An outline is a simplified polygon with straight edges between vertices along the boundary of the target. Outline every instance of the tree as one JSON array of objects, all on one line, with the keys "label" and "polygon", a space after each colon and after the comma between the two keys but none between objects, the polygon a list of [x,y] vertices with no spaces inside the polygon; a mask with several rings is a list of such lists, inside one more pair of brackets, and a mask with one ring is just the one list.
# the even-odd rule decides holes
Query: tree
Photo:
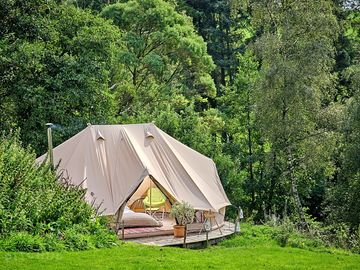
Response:
[{"label": "tree", "polygon": [[[113,121],[115,104],[113,94],[108,87],[111,65],[119,33],[118,29],[109,23],[86,12],[70,6],[56,6],[50,1],[33,1],[9,2],[1,29],[2,35],[0,41],[0,108],[4,108],[0,113],[0,128],[4,130],[21,127],[21,138],[26,145],[32,144],[38,153],[44,153],[46,146],[45,123],[52,122],[67,127],[60,132],[56,132],[54,139],[55,144],[65,139],[81,129],[89,122],[105,123]],[[28,21],[36,21],[35,26]]]},{"label": "tree", "polygon": [[341,80],[343,83],[344,92],[343,98],[346,109],[342,124],[342,144],[339,148],[340,158],[338,162],[338,177],[328,184],[327,205],[326,209],[329,223],[345,222],[350,225],[351,231],[356,231],[360,224],[360,216],[358,210],[360,206],[358,199],[360,195],[360,171],[359,167],[360,161],[359,157],[360,147],[360,80],[360,53],[359,46],[360,36],[358,31],[359,27],[360,19],[359,13],[355,11],[349,11],[344,22],[343,33],[344,38],[348,41],[346,48],[349,53],[348,65],[340,71],[342,76]]},{"label": "tree", "polygon": [[213,57],[216,67],[212,74],[217,87],[218,93],[221,94],[221,86],[231,86],[234,82],[234,78],[238,64],[236,55],[240,52],[243,52],[245,48],[245,40],[251,38],[253,34],[250,24],[250,16],[241,1],[217,0],[200,0],[195,1],[191,0],[180,0],[178,7],[179,10],[185,10],[187,14],[193,18],[193,22],[199,33],[208,44],[208,53]]},{"label": "tree", "polygon": [[249,49],[243,55],[239,53],[238,58],[239,67],[234,79],[234,85],[223,90],[223,95],[218,98],[219,108],[223,115],[225,122],[223,133],[226,133],[224,152],[229,154],[239,165],[236,183],[233,189],[244,189],[245,194],[241,200],[241,205],[251,214],[253,210],[261,208],[261,203],[258,202],[258,198],[261,194],[260,184],[263,180],[262,163],[262,154],[263,148],[259,131],[255,125],[254,102],[254,91],[255,83],[258,78],[258,65]]},{"label": "tree", "polygon": [[261,62],[261,75],[258,86],[256,107],[258,119],[264,136],[271,146],[273,157],[283,173],[280,178],[285,186],[289,185],[296,212],[301,222],[305,223],[305,216],[303,208],[301,195],[306,196],[314,176],[318,172],[324,175],[329,164],[329,148],[331,141],[331,133],[319,125],[320,117],[323,111],[322,103],[328,92],[332,90],[332,77],[331,73],[333,64],[334,46],[338,26],[329,1],[310,1],[306,0],[296,1],[253,1],[252,6],[255,25],[260,28],[263,33],[255,45],[255,51]]},{"label": "tree", "polygon": [[72,5],[78,8],[85,9],[90,9],[92,12],[97,14],[100,13],[103,8],[107,5],[113,4],[122,1],[116,0],[57,0],[55,1],[59,4],[70,5]]},{"label": "tree", "polygon": [[177,87],[187,98],[197,95],[204,97],[213,96],[215,92],[214,84],[209,74],[213,67],[212,59],[206,52],[206,46],[201,37],[196,34],[189,18],[183,14],[177,13],[172,5],[161,0],[142,0],[140,1],[129,1],[112,5],[106,7],[101,14],[105,18],[111,19],[123,32],[121,40],[123,47],[118,56],[119,62],[125,69],[126,73],[116,74],[113,78],[113,85],[118,86],[118,90],[121,96],[119,99],[127,102],[120,104],[121,110],[136,111],[137,109],[130,109],[128,102],[138,97],[143,100],[142,105],[155,102],[159,96],[163,97]]}]

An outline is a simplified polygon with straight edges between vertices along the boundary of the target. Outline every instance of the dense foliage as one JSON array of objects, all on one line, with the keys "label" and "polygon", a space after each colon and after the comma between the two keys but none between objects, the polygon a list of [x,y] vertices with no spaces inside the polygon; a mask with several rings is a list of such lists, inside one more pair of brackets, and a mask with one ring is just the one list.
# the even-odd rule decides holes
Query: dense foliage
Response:
[{"label": "dense foliage", "polygon": [[55,145],[82,129],[87,124],[153,122],[174,137],[215,160],[224,186],[231,202],[244,208],[245,214],[256,222],[265,221],[273,218],[290,219],[309,231],[309,215],[328,228],[340,226],[348,236],[355,235],[360,224],[359,200],[360,192],[360,102],[359,7],[357,1],[327,0],[316,1],[260,0],[253,1],[201,0],[110,0],[56,0],[5,0],[0,2],[0,129],[7,132],[15,128],[21,128],[20,137],[25,145],[32,145],[38,155],[46,150],[45,122],[53,122],[62,127],[54,132]]},{"label": "dense foliage", "polygon": [[113,51],[119,32],[115,27],[100,18],[70,6],[56,6],[49,1],[33,1],[1,1],[0,52],[0,70],[1,74],[0,85],[0,129],[5,130],[16,127],[21,127],[21,139],[27,144],[32,144],[38,154],[45,151],[46,139],[41,133],[44,124],[50,120],[67,127],[60,136],[55,134],[56,143],[61,142],[63,138],[79,131],[88,122],[104,123],[114,118],[113,95],[108,88],[109,75],[109,67],[112,61]]},{"label": "dense foliage", "polygon": [[94,247],[110,246],[117,242],[115,236],[96,215],[95,210],[84,201],[85,190],[80,187],[71,185],[68,176],[64,175],[56,176],[47,165],[39,166],[35,164],[35,156],[32,151],[22,148],[16,136],[12,135],[8,137],[1,137],[0,142],[0,250],[19,251],[36,251],[69,249],[73,250],[86,249]]}]

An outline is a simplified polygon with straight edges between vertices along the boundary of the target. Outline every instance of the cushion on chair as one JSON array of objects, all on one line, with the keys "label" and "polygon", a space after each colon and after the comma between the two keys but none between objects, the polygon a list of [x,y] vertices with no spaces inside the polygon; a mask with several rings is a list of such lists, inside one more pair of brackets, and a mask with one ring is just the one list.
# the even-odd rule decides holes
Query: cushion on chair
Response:
[{"label": "cushion on chair", "polygon": [[[153,188],[155,187],[148,189],[147,195],[143,201],[143,202],[146,207],[150,207],[151,204],[151,207],[159,208],[161,206],[165,204],[166,198],[162,192],[157,188]],[[150,196],[151,198],[151,203],[150,200]],[[150,195],[151,193],[151,197]]]}]

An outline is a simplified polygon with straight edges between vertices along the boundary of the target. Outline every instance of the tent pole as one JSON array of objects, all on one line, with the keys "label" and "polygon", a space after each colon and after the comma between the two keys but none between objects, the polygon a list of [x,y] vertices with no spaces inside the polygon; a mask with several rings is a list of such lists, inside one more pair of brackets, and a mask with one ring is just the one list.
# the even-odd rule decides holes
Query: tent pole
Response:
[{"label": "tent pole", "polygon": [[119,223],[120,221],[120,207],[117,212],[116,219],[116,228],[115,226],[116,233],[117,233],[120,227]]},{"label": "tent pole", "polygon": [[125,224],[123,220],[122,222],[122,240],[124,240],[124,235],[125,233],[124,232]]},{"label": "tent pole", "polygon": [[184,248],[186,248],[186,244],[187,234],[187,224],[185,224],[184,232],[183,247]]},{"label": "tent pole", "polygon": [[48,148],[48,156],[50,165],[52,170],[54,170],[54,164],[53,151],[52,134],[52,127],[55,126],[51,123],[47,123],[46,126],[48,127],[47,130]]},{"label": "tent pole", "polygon": [[206,230],[206,247],[210,246],[209,245],[209,240],[208,236],[209,232],[210,231]]},{"label": "tent pole", "polygon": [[120,213],[120,208],[119,208],[116,214],[115,229],[116,233],[117,233],[120,227],[119,225]]},{"label": "tent pole", "polygon": [[122,213],[123,214],[126,203],[126,200],[119,208],[116,214],[116,227],[115,229],[117,234],[121,226],[120,221],[122,217]]}]

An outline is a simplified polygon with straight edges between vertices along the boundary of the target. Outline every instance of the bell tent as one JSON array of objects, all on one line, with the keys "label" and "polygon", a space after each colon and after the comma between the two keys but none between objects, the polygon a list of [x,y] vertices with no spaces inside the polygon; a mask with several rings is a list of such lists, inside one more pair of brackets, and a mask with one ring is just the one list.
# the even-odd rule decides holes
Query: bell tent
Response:
[{"label": "bell tent", "polygon": [[[91,125],[53,149],[54,165],[59,164],[58,171],[65,170],[71,178],[72,184],[79,185],[87,189],[86,196],[86,201],[99,203],[103,215],[121,215],[125,206],[139,199],[148,189],[151,183],[161,190],[171,204],[183,201],[190,203],[197,210],[212,211],[216,213],[216,218],[219,223],[223,223],[225,209],[230,203],[223,189],[215,164],[212,160],[181,143],[150,123],[150,124],[110,125]],[[37,159],[38,164],[46,159],[46,153]]]}]

